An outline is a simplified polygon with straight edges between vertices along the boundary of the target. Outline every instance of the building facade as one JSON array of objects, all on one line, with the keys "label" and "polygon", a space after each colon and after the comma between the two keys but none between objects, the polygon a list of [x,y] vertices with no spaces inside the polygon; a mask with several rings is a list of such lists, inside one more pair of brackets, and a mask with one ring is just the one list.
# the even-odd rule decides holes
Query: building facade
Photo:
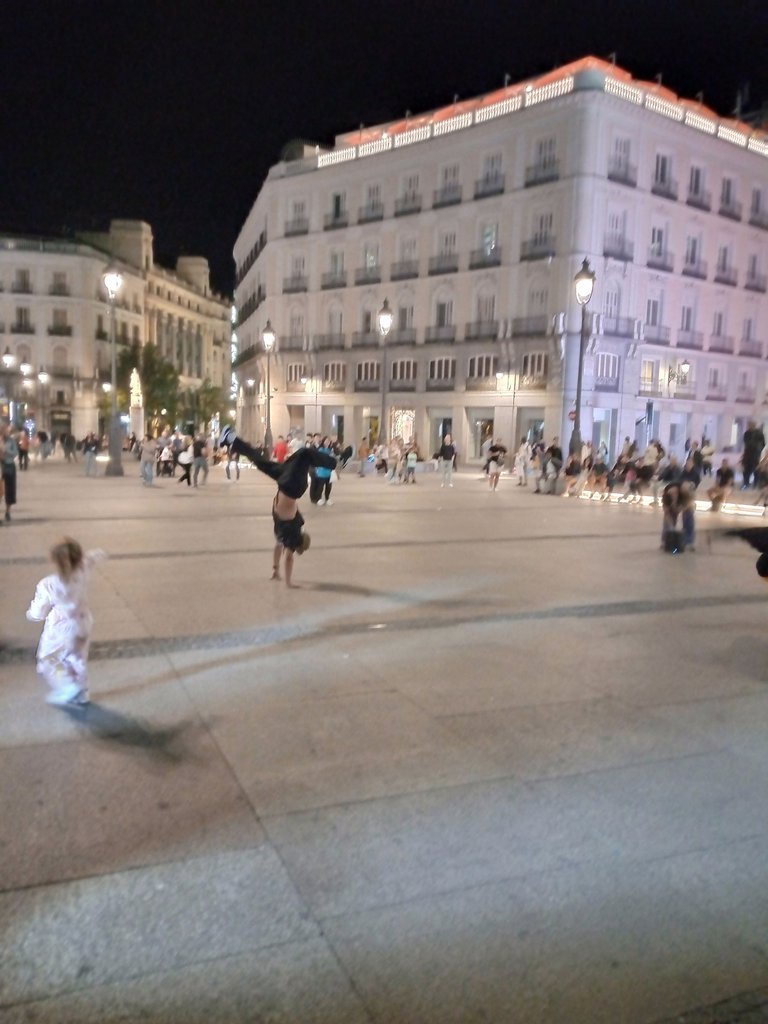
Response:
[{"label": "building facade", "polygon": [[124,280],[115,304],[115,333],[118,350],[134,343],[154,342],[180,375],[180,388],[197,388],[205,379],[228,390],[230,374],[229,333],[229,302],[210,291],[207,260],[196,257],[180,257],[174,273],[154,263],[151,227],[140,221],[112,221],[108,233],[84,234],[75,239],[0,237],[0,342],[5,358],[0,376],[2,416],[54,434],[72,433],[78,438],[98,429],[99,403],[111,373],[110,308],[102,277],[109,263],[114,261]]},{"label": "building facade", "polygon": [[[615,451],[622,437],[657,437],[674,450],[704,433],[719,448],[736,442],[748,419],[763,420],[766,390],[768,235],[768,135],[675,96],[657,83],[638,82],[615,65],[588,57],[540,78],[426,114],[336,137],[333,149],[308,148],[271,168],[234,246],[238,320],[238,412],[244,432],[262,437],[266,408],[265,357],[260,336],[268,319],[278,338],[271,362],[273,433],[307,429],[339,434],[353,443],[364,435],[376,437],[383,408],[387,435],[415,436],[424,452],[433,451],[442,432],[451,430],[464,457],[477,457],[490,432],[515,446],[523,436],[568,437],[574,414],[582,320],[572,281],[586,256],[597,276],[589,311],[581,416],[582,435]],[[387,298],[395,316],[384,343],[377,332],[377,312]]]}]

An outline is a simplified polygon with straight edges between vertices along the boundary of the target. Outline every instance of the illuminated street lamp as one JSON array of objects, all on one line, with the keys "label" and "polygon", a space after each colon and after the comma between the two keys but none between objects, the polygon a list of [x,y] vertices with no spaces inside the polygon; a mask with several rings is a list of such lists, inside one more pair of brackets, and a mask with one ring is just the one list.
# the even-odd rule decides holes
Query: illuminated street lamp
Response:
[{"label": "illuminated street lamp", "polygon": [[122,433],[117,410],[116,354],[115,301],[123,283],[123,277],[114,266],[110,266],[103,276],[103,282],[109,298],[110,312],[111,372],[111,419],[109,433],[109,461],[105,469],[105,476],[123,476],[122,455]]},{"label": "illuminated street lamp", "polygon": [[262,333],[262,338],[267,357],[267,378],[265,435],[264,444],[268,458],[270,458],[272,453],[271,405],[271,378],[270,365],[271,353],[275,345],[276,337],[269,318]]},{"label": "illuminated street lamp", "polygon": [[577,376],[575,407],[572,433],[569,446],[569,453],[580,459],[582,446],[581,427],[581,407],[584,361],[584,357],[589,335],[589,328],[587,316],[587,306],[592,296],[595,282],[595,273],[591,270],[588,259],[584,258],[581,268],[574,278],[574,283],[576,299],[581,308],[581,328]]},{"label": "illuminated street lamp", "polygon": [[10,350],[7,345],[2,358],[3,367],[7,370],[10,370],[14,368],[16,361],[16,357]]},{"label": "illuminated street lamp", "polygon": [[383,304],[377,315],[377,320],[382,346],[382,376],[381,399],[381,410],[379,422],[378,441],[379,445],[386,443],[387,437],[387,432],[385,428],[386,416],[386,402],[388,387],[388,372],[386,339],[391,329],[393,321],[393,314],[386,297]]}]

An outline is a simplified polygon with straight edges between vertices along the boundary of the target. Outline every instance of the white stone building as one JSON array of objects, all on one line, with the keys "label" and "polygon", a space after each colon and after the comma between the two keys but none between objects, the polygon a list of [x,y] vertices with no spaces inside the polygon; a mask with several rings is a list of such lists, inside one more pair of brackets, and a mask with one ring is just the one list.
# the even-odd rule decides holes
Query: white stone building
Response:
[{"label": "white stone building", "polygon": [[97,430],[101,385],[110,378],[111,360],[108,301],[101,277],[113,258],[123,276],[123,285],[116,301],[115,322],[118,349],[126,344],[154,342],[179,373],[181,388],[197,388],[206,378],[219,387],[229,387],[229,302],[210,291],[207,260],[196,257],[180,257],[174,273],[154,264],[151,227],[139,221],[113,221],[108,233],[81,235],[77,241],[53,238],[0,237],[0,347],[6,357],[0,370],[0,416],[29,421],[51,433],[72,432],[79,440],[88,430]]},{"label": "white stone building", "polygon": [[[271,168],[235,244],[240,429],[255,437],[263,435],[265,379],[261,334],[268,318],[279,340],[271,360],[273,433],[295,428],[342,434],[348,442],[376,433],[384,396],[388,434],[415,434],[427,454],[449,428],[465,458],[477,457],[483,437],[492,432],[514,446],[524,434],[569,437],[575,397],[581,320],[572,281],[586,256],[596,274],[583,379],[582,435],[615,450],[623,436],[656,437],[680,452],[686,438],[707,434],[719,448],[736,442],[748,418],[763,420],[768,332],[768,135],[680,98],[656,83],[638,82],[617,66],[588,57],[542,77],[420,116],[339,136],[332,150],[311,147]],[[387,297],[396,317],[384,351],[378,337],[376,314]]]}]

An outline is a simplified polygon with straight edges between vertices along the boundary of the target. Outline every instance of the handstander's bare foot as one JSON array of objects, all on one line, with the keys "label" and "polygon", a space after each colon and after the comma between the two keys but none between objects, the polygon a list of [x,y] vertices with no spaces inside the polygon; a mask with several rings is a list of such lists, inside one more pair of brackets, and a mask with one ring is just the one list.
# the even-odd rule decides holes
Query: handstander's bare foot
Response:
[{"label": "handstander's bare foot", "polygon": [[273,571],[271,577],[272,580],[281,580],[281,576],[278,569],[273,567]]}]

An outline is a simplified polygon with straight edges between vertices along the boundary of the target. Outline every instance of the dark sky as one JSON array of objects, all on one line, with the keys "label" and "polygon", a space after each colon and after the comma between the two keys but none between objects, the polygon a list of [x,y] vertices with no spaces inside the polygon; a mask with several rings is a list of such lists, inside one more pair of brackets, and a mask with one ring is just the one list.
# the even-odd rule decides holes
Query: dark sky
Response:
[{"label": "dark sky", "polygon": [[764,0],[611,0],[367,0],[173,0],[4,0],[0,6],[2,147],[0,163],[0,231],[58,232],[83,228],[105,229],[111,218],[141,218],[153,224],[157,260],[171,267],[182,252],[208,256],[216,285],[229,293],[232,283],[231,246],[266,172],[291,137],[329,143],[337,132],[414,113],[501,86],[505,72],[517,81],[588,54],[617,53],[618,62],[638,78],[662,73],[664,84],[688,98],[701,91],[707,104],[724,115],[733,111],[737,90],[748,82],[752,107],[768,100],[768,2]]}]

